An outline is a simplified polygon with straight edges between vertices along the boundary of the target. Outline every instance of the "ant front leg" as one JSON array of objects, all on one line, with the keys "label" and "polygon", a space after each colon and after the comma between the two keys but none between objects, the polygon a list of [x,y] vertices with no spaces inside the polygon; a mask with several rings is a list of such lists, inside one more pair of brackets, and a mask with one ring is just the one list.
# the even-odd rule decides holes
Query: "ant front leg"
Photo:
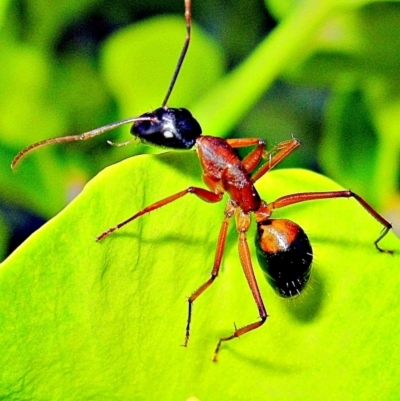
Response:
[{"label": "ant front leg", "polygon": [[272,210],[285,207],[291,205],[302,202],[316,200],[338,198],[353,198],[373,217],[381,224],[385,227],[379,237],[373,242],[378,251],[392,254],[394,251],[382,249],[378,244],[387,234],[392,227],[392,225],[361,197],[355,193],[349,190],[343,190],[341,191],[317,192],[299,193],[283,196],[267,205],[268,212],[272,214]]},{"label": "ant front leg", "polygon": [[254,184],[258,180],[274,167],[287,157],[293,151],[300,146],[300,141],[293,137],[292,139],[278,143],[272,150],[264,153],[263,158],[268,160],[262,165],[258,171],[252,176],[252,180]]},{"label": "ant front leg", "polygon": [[235,328],[235,331],[229,336],[220,338],[214,353],[213,361],[216,362],[218,353],[223,342],[230,341],[262,326],[266,320],[268,316],[266,309],[263,302],[253,269],[249,248],[246,235],[250,225],[250,215],[237,208],[236,217],[236,223],[239,234],[238,245],[239,255],[243,270],[259,312],[260,320],[246,325],[240,328]]},{"label": "ant front leg", "polygon": [[252,177],[252,181],[255,182],[289,155],[293,151],[300,146],[300,142],[297,139],[293,138],[289,140],[281,142],[274,147],[271,151],[265,151],[265,141],[259,138],[239,138],[235,139],[227,139],[227,143],[233,148],[247,147],[257,145],[255,149],[248,154],[242,161],[242,165],[248,173],[251,173],[258,165],[262,159],[268,159],[268,161],[263,165],[260,168]]},{"label": "ant front leg", "polygon": [[222,259],[226,244],[227,232],[231,218],[235,212],[235,208],[230,201],[229,201],[226,207],[225,212],[225,217],[221,226],[220,231],[218,238],[215,256],[214,261],[213,268],[211,272],[211,277],[204,283],[189,297],[188,302],[188,315],[185,340],[183,346],[187,346],[189,340],[190,332],[190,328],[192,317],[193,304],[196,299],[208,288],[209,288],[214,281],[217,277],[220,269]]},{"label": "ant front leg", "polygon": [[258,165],[262,159],[264,154],[266,143],[265,145],[265,141],[259,138],[238,138],[234,139],[227,139],[227,143],[233,148],[248,147],[257,145],[255,149],[250,152],[241,162],[247,173],[251,173]]},{"label": "ant front leg", "polygon": [[137,213],[126,220],[120,223],[115,226],[108,229],[98,236],[96,237],[96,241],[100,241],[102,240],[116,230],[122,227],[141,216],[175,201],[188,194],[194,194],[202,200],[206,202],[215,203],[221,201],[224,193],[215,193],[205,189],[197,187],[190,187],[186,189],[168,197],[153,204],[143,209]]}]

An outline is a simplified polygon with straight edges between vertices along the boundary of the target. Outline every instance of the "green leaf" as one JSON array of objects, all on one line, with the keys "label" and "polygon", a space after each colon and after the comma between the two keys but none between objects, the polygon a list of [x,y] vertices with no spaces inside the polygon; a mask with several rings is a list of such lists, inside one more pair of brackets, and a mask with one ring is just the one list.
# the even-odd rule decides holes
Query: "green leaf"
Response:
[{"label": "green leaf", "polygon": [[[0,398],[10,400],[88,400],[186,400],[193,396],[200,400],[294,399],[298,400],[325,399],[368,400],[395,400],[399,391],[399,359],[398,334],[400,327],[398,295],[399,240],[391,233],[382,242],[383,247],[395,250],[394,255],[380,253],[372,246],[382,227],[352,199],[328,200],[297,205],[276,212],[276,216],[287,217],[301,224],[311,239],[315,255],[313,278],[304,295],[292,301],[280,299],[268,286],[256,263],[255,271],[270,317],[262,328],[223,345],[217,364],[210,361],[219,337],[232,333],[234,321],[239,327],[257,319],[257,311],[242,273],[236,250],[236,235],[232,227],[220,277],[194,304],[191,338],[187,348],[182,347],[187,316],[187,297],[209,277],[219,228],[225,204],[207,204],[190,195],[137,220],[99,243],[94,242],[94,237],[149,204],[191,185],[201,185],[198,162],[194,154],[166,153],[158,156],[138,156],[108,168],[91,181],[79,197],[57,216],[27,240],[0,268],[0,340],[1,354]],[[302,170],[279,170],[268,174],[256,185],[267,202],[281,195],[299,191],[339,189],[338,185],[317,174]],[[250,246],[254,232],[249,233]]]},{"label": "green leaf", "polygon": [[380,135],[377,152],[377,158],[376,169],[373,180],[369,186],[375,188],[375,192],[379,193],[380,203],[376,204],[388,209],[391,205],[393,209],[399,208],[396,198],[398,191],[399,174],[398,161],[398,156],[400,148],[400,137],[398,133],[400,106],[399,87],[382,80],[378,79],[373,81],[366,91],[368,102],[373,120],[376,128]]},{"label": "green leaf", "polygon": [[11,40],[7,40],[3,36],[0,40],[0,47],[4,56],[0,61],[0,107],[2,111],[0,118],[1,131],[0,138],[6,144],[17,148],[26,145],[27,136],[32,140],[39,140],[56,132],[59,126],[64,123],[64,114],[54,104],[54,100],[46,97],[46,88],[49,84],[52,74],[52,67],[46,53],[29,44]]},{"label": "green leaf", "polygon": [[[345,3],[334,8],[319,21],[320,26],[311,39],[308,47],[303,47],[302,55],[294,62],[287,66],[286,76],[291,79],[304,84],[318,85],[330,88],[334,87],[337,82],[351,77],[359,83],[383,75],[397,83],[396,74],[400,60],[398,50],[400,38],[399,22],[400,12],[399,1],[378,1],[366,5],[354,3],[352,7]],[[323,1],[315,2],[314,8],[319,4],[327,6],[336,2]]]},{"label": "green leaf", "polygon": [[[296,21],[304,21],[300,18],[307,10],[309,18],[306,22],[315,28],[310,37],[305,37],[303,26],[299,26],[299,37],[304,39],[296,45],[301,51],[298,56],[292,51],[293,62],[288,62],[284,67],[284,76],[293,83],[329,88],[331,95],[328,105],[319,162],[328,175],[368,197],[371,203],[382,210],[388,210],[397,198],[399,176],[398,161],[399,148],[398,143],[398,122],[396,117],[398,86],[397,72],[400,64],[399,51],[400,37],[399,22],[400,12],[399,1],[337,0],[303,1],[297,2],[285,1],[281,4],[272,0],[267,2],[277,14],[287,15],[280,26],[284,26],[292,17]],[[293,24],[289,33],[295,32]],[[294,42],[289,40],[289,46]]]},{"label": "green leaf", "polygon": [[282,19],[290,13],[295,7],[298,2],[295,0],[280,0],[282,1],[274,0],[265,0],[264,2],[269,12],[272,16],[278,20]]},{"label": "green leaf", "polygon": [[5,0],[0,3],[0,28],[2,28],[5,20],[6,20],[5,15],[6,17],[6,12],[11,2],[10,0]]},{"label": "green leaf", "polygon": [[371,188],[371,179],[374,175],[378,145],[378,136],[363,94],[358,87],[343,83],[342,87],[334,92],[329,99],[326,115],[326,126],[320,149],[321,165],[329,175],[337,179],[341,179],[351,186],[352,190],[368,195],[369,201],[376,203],[379,192],[376,187]]},{"label": "green leaf", "polygon": [[63,31],[70,21],[81,18],[96,4],[94,0],[61,0],[56,3],[52,3],[50,8],[47,0],[28,0],[25,5],[25,12],[28,19],[26,25],[29,25],[25,28],[29,31],[30,40],[44,47],[53,45],[59,34]]},{"label": "green leaf", "polygon": [[[183,16],[159,16],[142,21],[119,30],[106,41],[102,51],[102,67],[106,81],[119,104],[122,116],[138,115],[152,108],[160,107],[165,96],[182,49],[185,30]],[[180,74],[168,103],[171,107],[185,105],[185,107],[209,90],[221,76],[225,68],[225,64],[221,48],[197,25],[193,27],[194,37]]]}]

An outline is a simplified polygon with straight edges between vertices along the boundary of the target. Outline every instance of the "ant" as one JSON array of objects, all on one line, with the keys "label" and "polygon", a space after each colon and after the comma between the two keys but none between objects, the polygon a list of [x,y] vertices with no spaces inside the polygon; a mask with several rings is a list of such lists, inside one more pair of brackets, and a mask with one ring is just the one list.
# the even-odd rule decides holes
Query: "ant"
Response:
[{"label": "ant", "polygon": [[[188,149],[195,148],[201,165],[203,181],[209,189],[190,187],[148,206],[127,219],[97,236],[96,241],[102,241],[112,233],[141,216],[175,201],[191,193],[206,202],[213,203],[221,202],[226,192],[229,196],[217,242],[215,256],[210,278],[199,287],[188,299],[188,313],[184,346],[188,345],[193,312],[193,304],[202,293],[209,288],[218,276],[225,247],[230,221],[234,216],[238,233],[238,251],[241,264],[259,313],[259,320],[235,329],[231,335],[220,338],[214,351],[213,361],[216,361],[222,344],[257,329],[264,324],[268,316],[254,273],[247,237],[247,232],[251,223],[251,213],[257,222],[256,246],[257,258],[267,280],[278,295],[285,298],[291,298],[301,294],[310,277],[313,252],[310,242],[306,234],[298,224],[289,220],[271,218],[274,210],[307,201],[336,198],[353,198],[374,218],[384,227],[380,235],[373,243],[379,252],[393,253],[383,249],[378,245],[393,226],[377,212],[362,198],[350,190],[297,193],[283,196],[269,203],[261,199],[255,187],[256,182],[301,145],[295,137],[279,143],[270,151],[266,150],[265,140],[258,138],[224,139],[217,137],[202,135],[201,126],[186,108],[169,108],[167,104],[185,58],[191,38],[191,0],[184,0],[185,10],[186,36],[181,53],[165,98],[160,108],[142,115],[115,122],[81,134],[44,140],[31,145],[20,151],[11,163],[13,169],[29,151],[51,144],[86,140],[128,123],[133,123],[130,131],[134,138],[121,144],[108,143],[119,146],[138,141],[171,149]],[[246,157],[240,160],[235,149],[243,147],[254,147]]]}]

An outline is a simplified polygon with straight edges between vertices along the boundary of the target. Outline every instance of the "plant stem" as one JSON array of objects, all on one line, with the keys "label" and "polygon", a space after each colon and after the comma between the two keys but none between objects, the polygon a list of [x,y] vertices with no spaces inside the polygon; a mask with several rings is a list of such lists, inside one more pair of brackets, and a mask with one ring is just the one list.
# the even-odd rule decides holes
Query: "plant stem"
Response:
[{"label": "plant stem", "polygon": [[267,37],[245,61],[229,74],[193,108],[194,114],[202,123],[204,132],[214,135],[224,136],[239,122],[246,113],[250,109],[281,74],[289,63],[296,63],[310,52],[317,36],[317,31],[321,28],[328,17],[332,15],[336,2],[325,0],[308,0],[300,2],[299,6]]}]

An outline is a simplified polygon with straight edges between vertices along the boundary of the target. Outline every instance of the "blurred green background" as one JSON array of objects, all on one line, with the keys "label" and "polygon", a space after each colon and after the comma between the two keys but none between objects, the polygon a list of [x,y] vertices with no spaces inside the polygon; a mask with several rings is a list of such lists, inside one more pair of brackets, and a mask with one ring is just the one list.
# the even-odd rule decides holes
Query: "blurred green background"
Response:
[{"label": "blurred green background", "polygon": [[[400,225],[400,151],[400,3],[395,1],[327,0],[306,1],[250,0],[244,2],[230,1],[193,0],[193,39],[182,71],[168,106],[190,108],[200,122],[206,135],[266,138],[269,147],[294,135],[302,141],[303,147],[283,163],[282,167],[303,167],[322,172],[361,195],[395,224]],[[3,259],[28,235],[65,206],[90,178],[106,166],[138,153],[159,151],[143,146],[109,147],[105,140],[123,141],[129,139],[129,126],[90,141],[43,148],[27,157],[14,173],[10,169],[11,160],[20,149],[34,142],[50,137],[77,134],[119,119],[137,115],[160,106],[164,97],[184,40],[183,0],[158,1],[30,0],[4,0],[0,5],[0,255]]]}]

